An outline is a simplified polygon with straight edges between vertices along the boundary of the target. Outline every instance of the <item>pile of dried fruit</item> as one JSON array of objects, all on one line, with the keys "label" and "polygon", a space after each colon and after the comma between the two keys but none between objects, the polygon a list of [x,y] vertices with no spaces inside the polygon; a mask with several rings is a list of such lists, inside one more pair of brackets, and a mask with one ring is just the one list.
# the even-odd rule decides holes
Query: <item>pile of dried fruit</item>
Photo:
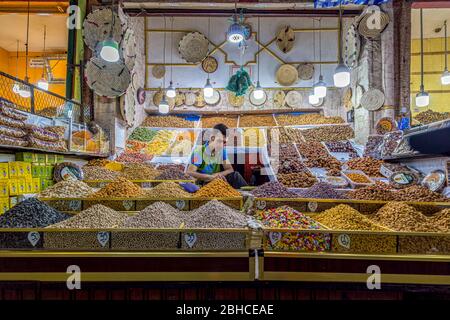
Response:
[{"label": "pile of dried fruit", "polygon": [[359,173],[358,173],[346,173],[345,175],[353,182],[360,184],[368,184],[372,182],[364,175]]},{"label": "pile of dried fruit", "polygon": [[204,198],[216,198],[235,197],[239,197],[242,195],[237,191],[230,185],[226,182],[220,179],[215,179],[210,182],[198,190],[194,195],[195,197]]},{"label": "pile of dried fruit", "polygon": [[306,168],[304,164],[298,159],[293,159],[287,160],[287,159],[280,162],[278,170],[278,173],[284,174],[285,173],[293,173],[302,172],[306,170]]},{"label": "pile of dried fruit", "polygon": [[191,194],[185,191],[178,183],[172,182],[163,182],[154,187],[147,191],[146,195],[150,198],[156,198],[154,199],[165,198],[186,198],[191,196]]},{"label": "pile of dried fruit", "polygon": [[277,177],[278,181],[284,185],[284,186],[292,188],[305,188],[310,187],[317,182],[317,180],[311,173],[304,171],[302,172],[292,173],[282,174],[278,174]]},{"label": "pile of dried fruit", "polygon": [[344,199],[346,198],[344,194],[338,191],[331,185],[327,183],[323,182],[318,182],[308,189],[297,192],[298,196],[304,198],[330,199]]},{"label": "pile of dried fruit", "polygon": [[177,134],[177,132],[172,130],[159,130],[157,134],[153,139],[148,145],[145,151],[147,154],[156,155],[162,155],[169,148],[170,144],[173,139]]},{"label": "pile of dried fruit", "polygon": [[372,185],[359,189],[350,191],[346,194],[349,199],[366,200],[373,200],[390,201],[394,199],[394,192],[391,187],[387,184],[382,182],[376,181],[374,185]]},{"label": "pile of dried fruit", "polygon": [[331,152],[336,152],[349,153],[351,158],[355,158],[359,156],[358,155],[356,151],[353,147],[351,143],[348,141],[337,141],[333,142],[326,142],[327,149]]},{"label": "pile of dried fruit", "polygon": [[394,192],[394,201],[410,201],[431,202],[443,202],[450,201],[450,199],[445,197],[439,193],[434,192],[423,186],[417,185],[412,186],[408,187],[397,192]]},{"label": "pile of dried fruit", "polygon": [[201,122],[201,126],[204,128],[211,128],[215,126],[216,124],[220,124],[221,123],[225,125],[229,128],[233,128],[237,127],[237,122],[238,118],[234,116],[209,116],[207,117],[202,117]]},{"label": "pile of dried fruit", "polygon": [[301,133],[301,130],[296,128],[282,127],[278,127],[270,129],[269,134],[269,138],[271,143],[274,143],[278,138],[278,143],[299,143],[304,142],[303,137]]},{"label": "pile of dried fruit", "polygon": [[445,112],[441,113],[442,112],[435,112],[430,109],[425,111],[421,112],[414,117],[414,118],[422,124],[428,124],[439,121],[445,120],[450,118],[450,114],[449,112]]},{"label": "pile of dried fruit", "polygon": [[271,182],[267,182],[253,190],[252,193],[255,197],[264,198],[295,198],[298,196],[293,192],[292,192],[280,183],[278,182],[273,181]]},{"label": "pile of dried fruit", "polygon": [[372,135],[368,137],[368,140],[365,146],[364,153],[364,157],[370,157],[378,159],[381,158],[381,146],[383,142],[384,137],[381,135]]},{"label": "pile of dried fruit", "polygon": [[122,152],[116,159],[116,161],[123,163],[142,163],[146,161],[150,161],[153,157],[153,155],[151,155],[135,152],[137,153],[127,152]]},{"label": "pile of dried fruit", "polygon": [[383,162],[384,161],[368,157],[363,157],[365,158],[355,158],[350,160],[346,163],[349,169],[356,170],[361,170],[367,175],[371,177],[382,177],[382,176],[380,172],[381,164],[382,166]]},{"label": "pile of dried fruit", "polygon": [[120,198],[135,197],[143,196],[146,192],[144,190],[125,178],[119,177],[89,197],[96,198],[107,198],[116,197]]},{"label": "pile of dried fruit", "polygon": [[165,127],[170,128],[192,128],[195,126],[195,122],[186,120],[180,117],[174,116],[169,116],[165,115],[167,116],[149,116],[145,119],[141,125],[141,126],[146,127],[152,127],[161,128]]},{"label": "pile of dried fruit", "polygon": [[194,180],[191,176],[187,175],[184,171],[176,169],[166,169],[168,170],[164,170],[161,174],[156,177],[156,180]]},{"label": "pile of dried fruit", "polygon": [[354,132],[352,128],[348,125],[332,125],[328,126],[324,126],[302,130],[302,134],[306,142],[310,142],[317,141],[315,142],[332,141],[337,141],[346,140],[354,138]]},{"label": "pile of dried fruit", "polygon": [[239,126],[240,128],[247,127],[268,127],[275,126],[276,124],[272,115],[268,115],[241,115],[239,119]]},{"label": "pile of dried fruit", "polygon": [[345,122],[341,117],[326,117],[317,113],[309,113],[307,114],[303,114],[294,116],[289,114],[285,114],[277,115],[276,117],[278,124],[282,126],[295,125],[307,125],[314,124],[312,125],[323,124],[340,124]]},{"label": "pile of dried fruit", "polygon": [[125,165],[123,172],[123,174],[127,179],[132,180],[155,180],[157,176],[158,176],[162,173],[160,171],[153,168],[149,165],[148,165],[141,163],[130,163]]},{"label": "pile of dried fruit", "polygon": [[139,153],[145,149],[148,145],[148,143],[134,140],[127,140],[126,143],[126,147],[125,151],[127,152],[134,153]]},{"label": "pile of dried fruit", "polygon": [[98,166],[84,166],[83,168],[84,180],[112,180],[122,175],[122,173],[117,171],[110,170],[106,168]]},{"label": "pile of dried fruit", "polygon": [[132,133],[129,137],[129,140],[134,140],[142,142],[148,142],[152,141],[155,136],[157,135],[158,131],[143,127],[137,127]]},{"label": "pile of dried fruit", "polygon": [[312,158],[325,158],[329,156],[329,155],[325,147],[319,142],[311,142],[307,143],[304,142],[296,144],[298,150],[302,156],[303,157],[307,159]]},{"label": "pile of dried fruit", "polygon": [[38,197],[47,198],[81,198],[88,197],[95,191],[93,189],[83,182],[78,180],[68,180],[66,181],[61,181],[52,186],[49,187],[40,193]]},{"label": "pile of dried fruit", "polygon": [[83,166],[85,167],[90,166],[94,166],[103,167],[111,162],[110,160],[104,159],[91,159]]}]

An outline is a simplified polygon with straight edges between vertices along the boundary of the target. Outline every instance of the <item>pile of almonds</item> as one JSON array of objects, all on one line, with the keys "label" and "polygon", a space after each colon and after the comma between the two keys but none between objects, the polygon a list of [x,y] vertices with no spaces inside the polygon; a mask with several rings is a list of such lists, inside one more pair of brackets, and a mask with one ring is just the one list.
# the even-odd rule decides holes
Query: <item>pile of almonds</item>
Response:
[{"label": "pile of almonds", "polygon": [[382,177],[382,176],[380,172],[381,165],[383,164],[383,161],[369,157],[364,157],[362,158],[354,158],[348,161],[347,164],[348,168],[354,170],[360,170],[364,172],[366,174],[371,177]]}]

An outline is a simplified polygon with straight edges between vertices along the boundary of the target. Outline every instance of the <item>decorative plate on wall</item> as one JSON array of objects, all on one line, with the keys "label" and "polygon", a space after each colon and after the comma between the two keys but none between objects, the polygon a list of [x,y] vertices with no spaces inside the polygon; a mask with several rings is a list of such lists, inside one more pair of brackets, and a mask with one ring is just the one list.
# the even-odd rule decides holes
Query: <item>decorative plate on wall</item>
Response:
[{"label": "decorative plate on wall", "polygon": [[158,79],[162,79],[164,77],[166,70],[164,65],[156,65],[152,67],[152,74],[154,78]]},{"label": "decorative plate on wall", "polygon": [[281,66],[277,70],[276,74],[276,78],[278,83],[283,86],[290,86],[297,82],[298,78],[298,73],[297,69],[293,66],[289,64],[285,64]]},{"label": "decorative plate on wall", "polygon": [[[157,107],[158,107],[162,99],[163,95],[163,91],[162,90],[158,90],[160,91],[155,92],[153,96],[153,104]],[[168,103],[170,108],[172,109],[174,107],[175,103],[175,98],[170,98],[166,97]]]},{"label": "decorative plate on wall", "polygon": [[186,62],[195,64],[200,62],[206,57],[208,53],[208,49],[209,41],[202,33],[196,32],[192,32],[187,34],[180,40],[179,45],[179,52],[181,56]]},{"label": "decorative plate on wall", "polygon": [[196,101],[196,96],[194,92],[186,92],[185,95],[185,105],[188,106],[193,106]]},{"label": "decorative plate on wall", "polygon": [[112,98],[122,96],[127,89],[131,81],[131,76],[130,72],[124,63],[121,61],[114,63],[107,62],[99,58],[93,57],[87,62],[85,70],[86,81],[89,87],[98,95]]},{"label": "decorative plate on wall", "polygon": [[244,103],[245,99],[244,97],[246,96],[237,96],[232,92],[228,92],[228,94],[227,95],[229,104],[234,107],[241,107]]},{"label": "decorative plate on wall", "polygon": [[357,29],[356,25],[352,24],[347,31],[345,39],[343,58],[344,62],[349,68],[353,68],[357,66],[360,53],[361,45],[360,37]]},{"label": "decorative plate on wall", "polygon": [[[114,40],[120,43],[122,36],[122,27],[121,22],[118,15],[108,8],[109,9],[102,9],[96,10],[87,15],[87,16],[83,22],[83,36],[85,44],[93,51],[97,50],[99,42],[106,40],[110,37],[111,29],[112,27],[112,36]],[[114,15],[114,25],[111,24],[112,20],[112,15]]]},{"label": "decorative plate on wall", "polygon": [[283,53],[287,53],[292,50],[295,40],[295,33],[293,29],[289,26],[284,26],[278,33],[276,41],[277,46]]},{"label": "decorative plate on wall", "polygon": [[206,102],[204,98],[203,90],[197,90],[195,93],[196,98],[195,100],[194,107],[201,108],[205,107],[206,106]]},{"label": "decorative plate on wall", "polygon": [[211,56],[207,56],[202,62],[202,69],[207,73],[213,73],[217,70],[218,66],[218,64],[217,60],[213,57]]},{"label": "decorative plate on wall", "polygon": [[125,32],[121,42],[120,45],[121,50],[124,61],[129,70],[131,70],[134,68],[136,56],[136,44],[134,32],[132,29],[127,29]]},{"label": "decorative plate on wall", "polygon": [[358,26],[358,30],[360,34],[366,38],[373,39],[378,38],[387,26],[390,21],[389,15],[380,10],[379,6],[370,6],[365,9],[361,19]]},{"label": "decorative plate on wall", "polygon": [[185,103],[186,98],[184,93],[178,92],[177,93],[175,99],[175,107],[180,107],[184,105]]},{"label": "decorative plate on wall", "polygon": [[309,80],[313,78],[315,69],[313,64],[307,63],[302,63],[297,67],[298,73],[299,78],[302,80]]},{"label": "decorative plate on wall", "polygon": [[290,91],[286,94],[285,100],[286,104],[290,107],[293,108],[300,108],[302,105],[302,101],[303,101],[301,93],[297,91]]},{"label": "decorative plate on wall", "polygon": [[205,102],[210,106],[215,106],[219,104],[221,100],[221,96],[219,91],[218,90],[214,90],[213,92],[213,96],[211,97],[204,97]]},{"label": "decorative plate on wall", "polygon": [[134,125],[135,115],[136,115],[135,102],[134,91],[130,85],[124,96],[124,99],[121,99],[120,107],[120,111],[123,119],[126,123],[128,127],[132,127]]},{"label": "decorative plate on wall", "polygon": [[273,98],[273,103],[275,108],[279,108],[279,109],[284,107],[285,105],[285,95],[284,91],[280,90],[279,90],[275,92]]},{"label": "decorative plate on wall", "polygon": [[249,100],[252,105],[257,106],[261,106],[265,104],[267,100],[267,95],[265,91],[264,92],[263,97],[259,99],[256,99],[253,95],[253,90],[252,90],[249,95]]},{"label": "decorative plate on wall", "polygon": [[379,109],[383,106],[385,100],[385,96],[383,92],[377,89],[372,88],[367,91],[362,95],[361,100],[361,106],[367,110],[371,111],[375,111]]}]

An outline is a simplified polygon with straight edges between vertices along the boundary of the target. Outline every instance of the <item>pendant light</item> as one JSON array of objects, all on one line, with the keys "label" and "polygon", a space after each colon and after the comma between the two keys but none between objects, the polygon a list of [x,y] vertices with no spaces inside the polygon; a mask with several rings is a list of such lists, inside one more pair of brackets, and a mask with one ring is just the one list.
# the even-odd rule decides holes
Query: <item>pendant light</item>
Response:
[{"label": "pendant light", "polygon": [[[263,98],[265,93],[264,92],[264,91],[260,84],[260,53],[257,57],[257,83],[255,88],[252,93],[254,98],[258,100]],[[258,37],[260,37],[260,18],[258,15]]]},{"label": "pendant light", "polygon": [[[209,98],[213,96],[214,94],[214,89],[210,81],[210,75],[211,74],[207,73],[208,74],[205,86],[204,85],[203,91],[204,97]],[[210,17],[208,17],[208,50],[209,52],[209,47],[210,29]]]},{"label": "pendant light", "polygon": [[173,63],[172,56],[172,44],[173,24],[173,17],[171,17],[171,24],[170,43],[170,82],[166,92],[167,97],[171,98],[175,98],[176,96],[176,91],[173,85],[173,78],[172,73],[173,75],[173,70],[172,61]]},{"label": "pendant light", "polygon": [[100,57],[104,60],[108,62],[115,62],[119,61],[120,56],[119,53],[119,44],[115,41],[113,37],[113,33],[115,25],[115,24],[114,1],[115,0],[112,1],[111,12],[111,25],[109,37],[105,40],[101,42]]},{"label": "pendant light", "polygon": [[243,26],[238,22],[237,5],[237,1],[235,1],[235,13],[233,17],[233,21],[228,30],[227,34],[227,38],[229,42],[234,43],[239,43],[244,40],[245,34],[245,32]]},{"label": "pendant light", "polygon": [[[47,91],[49,87],[49,83],[48,82],[45,78],[45,71],[46,65],[44,64],[41,80],[38,80],[37,85],[39,88]],[[44,25],[44,37],[43,56],[45,60],[46,41],[46,25]]]},{"label": "pendant light", "polygon": [[[333,77],[334,79],[334,85],[339,88],[343,88],[349,85],[350,83],[350,70],[343,62],[341,49],[341,45],[339,42],[338,46],[339,50],[338,54],[339,58],[339,63],[336,69]],[[338,41],[341,41],[342,33],[342,0],[340,1],[339,12],[339,34]]]},{"label": "pendant light", "polygon": [[315,96],[314,90],[310,90],[309,94],[308,99],[309,104],[314,105],[312,106],[317,105],[318,105],[320,101],[320,99],[316,94]]},{"label": "pendant light", "polygon": [[418,107],[425,107],[429,105],[429,95],[424,89],[424,64],[423,43],[423,9],[420,9],[420,21],[421,43],[421,80],[420,91],[416,96],[415,100],[417,108]]},{"label": "pendant light", "polygon": [[[163,86],[162,84],[163,95],[161,100],[158,106],[158,109],[161,114],[168,114],[170,110],[170,108],[166,97],[165,86],[165,75],[164,73],[163,80]],[[163,17],[164,21],[164,30],[163,49],[163,63],[165,66],[165,62],[166,36],[166,20],[165,16]]]},{"label": "pendant light", "polygon": [[[314,90],[315,85],[314,84],[312,88],[309,92],[308,97],[308,102],[312,105],[316,104],[319,102],[319,98],[315,93],[315,88]],[[316,41],[315,24],[315,20],[313,17],[313,58],[315,62],[316,60]],[[312,82],[314,83],[315,79],[315,72],[312,78]]]},{"label": "pendant light", "polygon": [[[19,51],[19,40],[17,40],[17,44],[16,59],[16,78],[18,78],[18,69]],[[12,91],[16,94],[19,94],[20,87],[20,83],[16,81],[15,82],[12,87]]]},{"label": "pendant light", "polygon": [[[25,76],[24,80],[27,84],[29,82],[28,73],[28,60],[29,32],[29,28],[30,8],[30,0],[28,0],[27,11],[27,26],[26,41],[25,46],[26,50],[25,67]],[[30,87],[26,84],[22,82],[19,86],[19,95],[23,98],[30,98],[31,96],[31,91]]]},{"label": "pendant light", "polygon": [[321,38],[321,19],[319,19],[319,67],[320,71],[319,80],[313,87],[314,94],[318,99],[326,97],[327,92],[327,88],[326,83],[323,81],[322,68],[321,43],[322,43]]},{"label": "pendant light", "polygon": [[450,83],[450,73],[448,70],[448,58],[447,33],[447,21],[444,21],[444,32],[445,40],[444,38],[445,48],[445,68],[443,73],[441,77],[441,83],[444,85],[449,85]]}]

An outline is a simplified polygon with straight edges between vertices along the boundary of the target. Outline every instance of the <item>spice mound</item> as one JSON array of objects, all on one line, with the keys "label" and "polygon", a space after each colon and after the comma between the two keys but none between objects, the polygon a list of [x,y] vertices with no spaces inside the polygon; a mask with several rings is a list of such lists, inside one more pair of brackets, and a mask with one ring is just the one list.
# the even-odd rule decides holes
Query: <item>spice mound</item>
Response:
[{"label": "spice mound", "polygon": [[253,190],[252,193],[255,197],[264,198],[295,198],[298,196],[293,192],[292,192],[280,183],[278,182],[273,181],[271,182],[267,182]]},{"label": "spice mound", "polygon": [[163,182],[154,187],[147,191],[147,196],[151,198],[182,198],[191,197],[191,194],[185,191],[178,183],[172,182]]},{"label": "spice mound", "polygon": [[170,205],[166,203],[162,202],[157,202],[147,207],[136,215],[128,218],[123,221],[122,227],[129,228],[179,228],[182,223],[182,216],[180,211],[174,208]]},{"label": "spice mound", "polygon": [[25,228],[44,227],[67,219],[71,216],[63,213],[56,210],[35,198],[30,198],[18,204],[0,216],[0,228]]},{"label": "spice mound", "polygon": [[156,177],[156,180],[193,180],[193,178],[185,173],[184,172],[184,171],[177,169],[165,169],[160,175]]},{"label": "spice mound", "polygon": [[339,192],[331,185],[327,183],[323,182],[320,182],[315,184],[311,187],[305,190],[300,190],[302,191],[297,192],[298,196],[304,198],[330,199],[343,199],[347,198],[343,194]]},{"label": "spice mound", "polygon": [[230,185],[226,182],[220,179],[215,179],[210,182],[201,188],[196,192],[195,191],[194,197],[205,198],[217,197],[218,198],[235,197],[239,197],[242,195],[237,191]]},{"label": "spice mound", "polygon": [[112,180],[122,175],[122,173],[120,172],[111,170],[103,167],[97,166],[84,166],[83,169],[84,176],[84,180]]},{"label": "spice mound", "polygon": [[40,193],[39,197],[46,198],[82,198],[90,196],[94,191],[93,189],[83,182],[78,180],[68,180],[66,181],[61,181],[50,187],[49,187]]},{"label": "spice mound", "polygon": [[97,198],[122,197],[126,198],[127,197],[137,197],[142,196],[146,193],[143,189],[134,184],[130,181],[122,177],[119,177],[95,193],[90,196],[93,198]]},{"label": "spice mound", "polygon": [[242,228],[246,227],[248,219],[246,215],[216,200],[212,200],[197,209],[193,210],[186,215],[186,219],[185,226],[188,228]]},{"label": "spice mound", "polygon": [[402,202],[389,202],[381,208],[373,215],[372,220],[381,225],[385,226],[390,229],[398,231],[419,232],[428,232],[437,231],[435,227],[434,228],[427,217],[412,207]]},{"label": "spice mound", "polygon": [[127,177],[127,179],[132,180],[155,180],[155,179],[160,173],[161,172],[157,170],[148,165],[141,163],[130,163],[126,164],[123,171],[123,175]]},{"label": "spice mound", "polygon": [[107,228],[114,228],[119,227],[128,216],[126,213],[122,213],[109,208],[102,205],[95,205],[79,213],[64,221],[48,226],[48,228],[77,228],[84,229]]},{"label": "spice mound", "polygon": [[342,204],[327,210],[315,216],[315,220],[327,227],[334,229],[341,230],[357,230],[380,231],[389,231],[373,222],[368,218],[353,208],[347,205]]}]

